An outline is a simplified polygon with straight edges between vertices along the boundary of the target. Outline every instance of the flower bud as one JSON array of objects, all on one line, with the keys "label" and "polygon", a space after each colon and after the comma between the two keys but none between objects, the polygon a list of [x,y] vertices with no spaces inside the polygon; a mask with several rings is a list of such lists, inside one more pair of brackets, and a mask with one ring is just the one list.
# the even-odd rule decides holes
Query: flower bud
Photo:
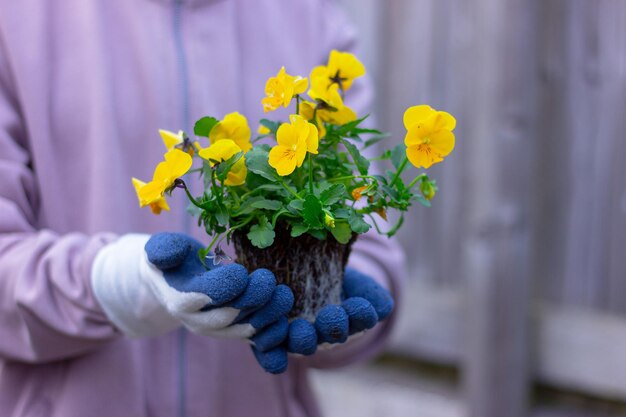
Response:
[{"label": "flower bud", "polygon": [[435,196],[437,189],[436,185],[432,181],[428,180],[425,180],[421,182],[420,186],[420,190],[422,194],[426,199],[430,201]]},{"label": "flower bud", "polygon": [[324,221],[326,226],[330,228],[334,228],[335,226],[335,218],[327,212],[326,211]]}]

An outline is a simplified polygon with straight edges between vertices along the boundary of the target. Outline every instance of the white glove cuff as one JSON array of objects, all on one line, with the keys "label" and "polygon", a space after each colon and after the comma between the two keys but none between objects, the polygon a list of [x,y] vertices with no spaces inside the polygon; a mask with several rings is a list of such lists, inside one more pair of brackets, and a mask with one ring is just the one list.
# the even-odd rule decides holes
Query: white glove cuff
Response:
[{"label": "white glove cuff", "polygon": [[144,247],[150,236],[146,234],[128,234],[101,249],[96,256],[93,263],[91,273],[91,281],[94,294],[110,321],[127,336],[134,337],[141,337],[154,336],[168,332],[179,326],[180,322],[170,315],[154,293],[148,278],[144,276],[147,262]]}]

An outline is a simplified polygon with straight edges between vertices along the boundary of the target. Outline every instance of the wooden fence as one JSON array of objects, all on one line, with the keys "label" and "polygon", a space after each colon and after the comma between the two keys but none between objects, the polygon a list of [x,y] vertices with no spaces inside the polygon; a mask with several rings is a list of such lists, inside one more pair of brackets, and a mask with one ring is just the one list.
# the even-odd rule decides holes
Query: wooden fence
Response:
[{"label": "wooden fence", "polygon": [[394,351],[427,360],[461,367],[468,414],[473,417],[518,417],[530,414],[533,404],[530,388],[535,382],[596,397],[626,402],[626,0],[341,0],[361,32],[363,56],[376,81],[378,97],[375,110],[382,125],[400,142],[404,134],[400,116],[406,107],[422,102],[449,111],[457,117],[457,149],[445,162],[429,170],[441,186],[432,210],[420,209],[409,218],[401,238],[410,252],[413,290]]}]

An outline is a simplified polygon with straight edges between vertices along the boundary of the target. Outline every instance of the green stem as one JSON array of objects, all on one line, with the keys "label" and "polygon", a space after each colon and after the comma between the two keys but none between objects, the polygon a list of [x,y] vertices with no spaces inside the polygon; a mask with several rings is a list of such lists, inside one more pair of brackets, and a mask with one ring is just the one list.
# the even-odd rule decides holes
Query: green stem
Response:
[{"label": "green stem", "polygon": [[300,200],[303,200],[303,198],[301,197],[286,184],[282,178],[280,178],[279,181],[280,184],[291,194],[295,197]]},{"label": "green stem", "polygon": [[215,170],[211,170],[211,179],[213,191],[215,195],[216,195],[219,202],[221,203],[223,199],[223,188],[217,186]]},{"label": "green stem", "polygon": [[183,188],[188,198],[191,202],[194,205],[199,208],[203,209],[203,207],[198,202],[191,194],[188,189],[186,185],[184,185]]},{"label": "green stem", "polygon": [[409,184],[407,188],[410,189],[419,181],[426,177],[426,174],[420,174],[412,181]]},{"label": "green stem", "polygon": [[391,188],[399,178],[402,172],[405,168],[408,162],[408,159],[405,155],[405,157],[399,168],[389,185]]},{"label": "green stem", "polygon": [[379,227],[375,219],[371,213],[366,213],[366,214],[372,221],[374,225],[374,226],[379,234],[383,235],[385,234]]},{"label": "green stem", "polygon": [[300,115],[299,109],[300,111],[300,95],[298,94],[295,96],[296,100],[296,114]]},{"label": "green stem", "polygon": [[221,235],[222,234],[216,234],[212,240],[207,248],[207,253],[210,252],[213,247]]},{"label": "green stem", "polygon": [[316,114],[317,116],[317,110],[318,110],[317,106],[316,106],[313,111],[312,120],[309,122],[313,123],[319,130],[319,127],[317,121]]},{"label": "green stem", "polygon": [[359,178],[376,180],[376,178],[372,176],[368,175],[355,175],[351,176],[346,176],[328,179],[329,182],[342,181]]},{"label": "green stem", "polygon": [[312,154],[308,153],[309,176],[309,190],[310,194],[314,194],[313,174]]}]

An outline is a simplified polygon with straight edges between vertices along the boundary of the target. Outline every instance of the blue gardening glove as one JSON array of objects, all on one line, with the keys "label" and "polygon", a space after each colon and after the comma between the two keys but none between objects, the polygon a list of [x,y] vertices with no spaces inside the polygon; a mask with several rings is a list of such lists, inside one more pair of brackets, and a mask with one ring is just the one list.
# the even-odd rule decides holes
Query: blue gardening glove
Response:
[{"label": "blue gardening glove", "polygon": [[[202,335],[260,340],[261,346],[266,353],[259,353],[261,365],[268,363],[266,370],[276,373],[284,371],[287,365],[286,351],[282,362],[275,360],[278,351],[271,351],[285,340],[288,328],[286,314],[291,310],[294,300],[292,291],[286,285],[277,285],[273,273],[263,268],[250,273],[240,264],[230,264],[207,269],[199,260],[198,251],[203,245],[186,235],[173,233],[161,233],[152,236],[144,235],[126,235],[101,250],[97,255],[92,268],[92,287],[97,298],[106,314],[117,327],[129,336],[147,336],[161,334],[183,325],[193,332]],[[272,356],[273,361],[262,361],[265,356]]]},{"label": "blue gardening glove", "polygon": [[199,259],[198,252],[203,246],[198,242],[182,234],[162,233],[151,237],[145,247],[148,261],[161,273],[153,282],[157,294],[171,314],[176,317],[188,328],[195,333],[204,335],[249,338],[253,336],[263,329],[283,319],[293,306],[293,292],[285,285],[276,285],[275,275],[267,269],[258,269],[248,276],[248,271],[240,264],[217,265],[208,270]]},{"label": "blue gardening glove", "polygon": [[320,310],[313,324],[303,319],[295,319],[290,323],[287,341],[287,350],[293,353],[308,355],[314,354],[319,344],[330,345],[346,342],[349,337],[356,336],[373,327],[379,322],[388,317],[393,310],[394,302],[390,293],[370,277],[351,268],[347,268],[344,276],[343,291],[343,301],[341,305],[327,305]]}]

